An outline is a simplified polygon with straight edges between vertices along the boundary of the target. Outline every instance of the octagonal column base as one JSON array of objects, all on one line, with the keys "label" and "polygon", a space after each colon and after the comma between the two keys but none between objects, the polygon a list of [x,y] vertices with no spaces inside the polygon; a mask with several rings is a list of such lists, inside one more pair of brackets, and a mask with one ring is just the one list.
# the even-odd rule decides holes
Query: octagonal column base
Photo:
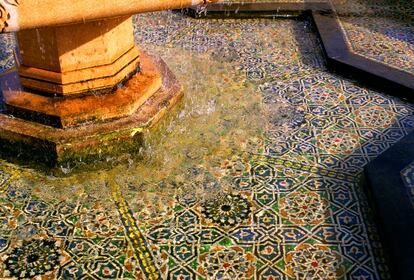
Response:
[{"label": "octagonal column base", "polygon": [[[68,162],[79,161],[86,162],[107,155],[115,155],[139,148],[146,131],[154,126],[181,98],[183,94],[179,82],[161,59],[142,54],[141,71],[133,76],[121,87],[117,89],[112,93],[92,97],[97,99],[92,102],[100,102],[99,99],[107,99],[116,96],[123,96],[126,92],[130,94],[137,93],[143,93],[143,79],[148,76],[150,71],[158,73],[161,81],[159,86],[154,85],[146,88],[148,96],[137,108],[133,108],[125,114],[120,117],[113,119],[86,122],[76,126],[58,127],[39,123],[35,121],[14,116],[7,112],[0,113],[0,151],[3,155],[32,160],[41,161],[49,166],[59,166]],[[1,87],[7,98],[7,91],[26,93],[19,81],[18,73],[14,71],[0,77]],[[113,105],[103,100],[101,104]],[[83,98],[91,98],[90,95]]]}]

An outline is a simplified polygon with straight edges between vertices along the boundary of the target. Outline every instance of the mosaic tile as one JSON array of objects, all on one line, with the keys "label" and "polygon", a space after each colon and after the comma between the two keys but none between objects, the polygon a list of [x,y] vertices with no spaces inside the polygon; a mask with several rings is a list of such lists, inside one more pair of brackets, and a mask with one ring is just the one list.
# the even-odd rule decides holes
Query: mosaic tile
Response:
[{"label": "mosaic tile", "polygon": [[[23,278],[27,272],[38,279],[189,279],[389,279],[388,270],[365,197],[358,183],[363,166],[414,129],[414,106],[328,72],[312,25],[307,20],[194,20],[177,13],[166,12],[135,16],[135,37],[143,48],[162,55],[182,83],[186,94],[181,106],[152,133],[139,156],[125,155],[124,162],[117,164],[109,157],[110,167],[97,171],[90,166],[80,164],[82,173],[71,172],[71,166],[63,167],[65,175],[47,174],[0,160],[0,225],[0,278]],[[47,249],[59,258],[40,263]],[[33,255],[32,248],[45,243],[44,249]],[[33,269],[21,270],[23,262]],[[16,258],[24,261],[16,265]]]},{"label": "mosaic tile", "polygon": [[341,22],[348,40],[348,44],[352,51],[367,58],[386,64],[390,66],[410,73],[414,73],[414,28],[409,22],[405,21],[402,22],[396,19],[377,17],[342,17]]},{"label": "mosaic tile", "polygon": [[344,270],[341,266],[341,257],[338,253],[326,246],[308,244],[304,243],[295,247],[293,250],[288,253],[285,258],[287,263],[287,272],[289,276],[298,279],[337,279],[343,276]]},{"label": "mosaic tile", "polygon": [[21,247],[16,247],[7,258],[5,261],[6,270],[9,271],[11,276],[22,278],[30,278],[38,275],[42,275],[55,269],[59,263],[60,254],[54,240],[33,240],[28,242],[24,242]]},{"label": "mosaic tile", "polygon": [[0,72],[3,72],[15,66],[15,48],[16,40],[14,36],[14,34],[1,34],[0,47]]},{"label": "mosaic tile", "polygon": [[325,3],[329,4],[337,15],[340,20],[350,49],[354,52],[365,57],[409,73],[413,73],[413,64],[414,58],[412,37],[413,31],[412,20],[414,17],[414,10],[412,4],[408,1],[398,1],[398,3],[391,3],[385,0],[376,1],[354,0],[343,1],[343,0],[322,1],[313,0],[223,0],[222,3],[239,3],[243,4],[266,3],[274,4]]}]

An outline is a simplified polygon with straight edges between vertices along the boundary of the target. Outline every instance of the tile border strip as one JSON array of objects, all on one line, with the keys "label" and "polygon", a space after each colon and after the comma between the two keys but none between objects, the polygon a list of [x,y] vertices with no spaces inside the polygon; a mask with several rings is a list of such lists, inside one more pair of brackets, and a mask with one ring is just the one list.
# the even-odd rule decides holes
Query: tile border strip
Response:
[{"label": "tile border strip", "polygon": [[[290,15],[295,16],[304,14],[309,16],[315,27],[318,36],[327,62],[327,66],[329,70],[365,83],[371,87],[410,101],[414,101],[414,75],[407,72],[363,56],[352,51],[347,44],[347,37],[335,12],[330,3],[254,3],[250,4],[217,4],[206,7],[206,13],[199,14],[193,9],[187,10],[188,15],[197,18],[207,17],[220,18],[241,18],[245,17],[254,18],[273,17]],[[406,137],[365,167],[364,171],[363,186],[369,200],[369,205],[373,209],[381,240],[390,256],[386,260],[390,265],[392,276],[398,279],[413,279],[414,272],[411,268],[413,247],[412,237],[414,233],[414,210],[411,203],[407,202],[405,197],[397,189],[400,183],[404,186],[400,174],[401,168],[411,162],[414,155],[414,150],[407,152],[414,144],[414,131]],[[293,167],[303,170],[303,166],[293,163]],[[351,179],[352,175],[340,174],[345,179]],[[277,159],[277,163],[285,166],[285,161]],[[400,160],[403,155],[410,160]],[[395,217],[406,217],[399,220]],[[384,165],[381,161],[388,161]],[[381,177],[387,177],[385,181]]]},{"label": "tile border strip", "polygon": [[344,76],[348,76],[365,83],[369,86],[387,93],[410,101],[414,101],[414,75],[407,72],[363,56],[352,51],[347,44],[347,37],[331,4],[327,2],[315,2],[311,3],[234,3],[230,4],[226,3],[207,5],[201,13],[197,12],[195,7],[183,11],[194,18],[242,18],[246,17],[253,18],[291,16],[296,16],[304,14],[309,15],[314,24],[317,33],[320,39],[324,55],[326,57],[328,69]]},{"label": "tile border strip", "polygon": [[113,179],[108,179],[107,184],[111,191],[112,197],[113,200],[119,213],[120,218],[124,226],[126,236],[133,246],[134,252],[139,264],[141,271],[145,276],[147,280],[161,280],[162,277],[158,268],[156,264],[153,256],[149,248],[148,243],[146,239],[138,227],[138,223],[134,217],[132,212],[130,209],[128,204],[125,199],[117,182]]}]

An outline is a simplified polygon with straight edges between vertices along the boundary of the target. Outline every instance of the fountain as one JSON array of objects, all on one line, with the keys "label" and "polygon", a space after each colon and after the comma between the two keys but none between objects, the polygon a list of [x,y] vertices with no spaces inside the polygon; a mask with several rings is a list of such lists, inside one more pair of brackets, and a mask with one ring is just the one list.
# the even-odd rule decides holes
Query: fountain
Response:
[{"label": "fountain", "polygon": [[141,141],[143,131],[152,126],[183,97],[180,84],[162,60],[148,55],[135,46],[131,14],[167,9],[180,8],[210,2],[205,0],[136,1],[124,0],[117,1],[97,0],[89,1],[53,0],[38,1],[32,0],[0,0],[0,27],[2,32],[17,32],[20,57],[18,69],[2,75],[0,79],[5,108],[0,114],[0,150],[14,155],[34,157],[53,165],[74,159],[83,160],[100,154],[115,153],[136,147],[136,143]]}]

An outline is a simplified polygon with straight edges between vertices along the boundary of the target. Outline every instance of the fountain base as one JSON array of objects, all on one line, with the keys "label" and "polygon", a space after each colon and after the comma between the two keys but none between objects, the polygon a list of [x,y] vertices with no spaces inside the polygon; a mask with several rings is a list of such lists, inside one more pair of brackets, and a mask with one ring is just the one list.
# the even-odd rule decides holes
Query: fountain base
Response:
[{"label": "fountain base", "polygon": [[[181,86],[173,74],[162,60],[141,53],[139,72],[132,77],[111,93],[67,98],[48,97],[33,93],[22,87],[17,71],[10,72],[0,77],[0,81],[6,105],[6,111],[0,114],[0,151],[4,154],[41,161],[49,165],[60,165],[66,162],[79,161],[85,161],[110,154],[118,154],[139,147],[145,132],[156,124],[161,117],[179,101],[182,96]],[[96,108],[87,116],[77,113],[77,108],[84,106]],[[59,120],[55,123],[40,123],[31,112],[37,112],[39,120]],[[55,108],[67,108],[59,111]]]}]

